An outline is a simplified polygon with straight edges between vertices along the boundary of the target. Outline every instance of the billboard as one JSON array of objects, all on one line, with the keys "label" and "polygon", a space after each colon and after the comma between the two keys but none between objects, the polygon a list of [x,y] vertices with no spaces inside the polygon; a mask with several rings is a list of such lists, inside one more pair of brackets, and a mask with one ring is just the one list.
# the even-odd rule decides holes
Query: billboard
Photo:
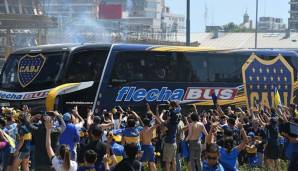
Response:
[{"label": "billboard", "polygon": [[122,5],[120,4],[100,4],[98,9],[99,9],[98,13],[100,14],[98,15],[100,19],[121,19],[122,17]]}]

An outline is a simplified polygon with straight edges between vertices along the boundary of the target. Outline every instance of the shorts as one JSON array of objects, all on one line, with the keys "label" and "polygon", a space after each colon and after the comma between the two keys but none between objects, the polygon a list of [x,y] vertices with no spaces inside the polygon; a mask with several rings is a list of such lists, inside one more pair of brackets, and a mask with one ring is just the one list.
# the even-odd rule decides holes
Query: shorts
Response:
[{"label": "shorts", "polygon": [[27,158],[28,160],[30,157],[30,152],[20,152],[19,151],[18,160],[22,160]]},{"label": "shorts", "polygon": [[163,148],[163,161],[166,162],[170,162],[175,161],[176,157],[177,148],[177,144],[175,143],[171,144],[167,143],[164,143]]},{"label": "shorts", "polygon": [[258,161],[259,163],[257,154],[253,156],[249,156],[247,159],[248,161],[248,165],[251,167],[257,167],[258,165]]},{"label": "shorts", "polygon": [[155,162],[155,157],[154,153],[155,149],[154,149],[153,145],[142,145],[142,148],[143,154],[141,158],[141,162]]},{"label": "shorts", "polygon": [[201,146],[200,142],[195,140],[195,141],[193,140],[191,141],[189,141],[189,160],[191,161],[196,160],[200,160],[201,158]]}]

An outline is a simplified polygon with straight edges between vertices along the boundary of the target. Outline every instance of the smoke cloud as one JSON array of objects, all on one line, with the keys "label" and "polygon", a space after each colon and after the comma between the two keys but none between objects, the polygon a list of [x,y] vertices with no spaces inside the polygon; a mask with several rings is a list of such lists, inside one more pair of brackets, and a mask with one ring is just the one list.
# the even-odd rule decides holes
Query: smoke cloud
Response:
[{"label": "smoke cloud", "polygon": [[[111,37],[109,32],[108,32],[100,21],[96,19],[96,14],[90,12],[91,8],[82,7],[78,12],[78,6],[74,9],[72,5],[73,1],[68,0],[64,0],[59,2],[61,11],[61,14],[57,14],[57,10],[52,7],[55,2],[57,5],[57,1],[48,4],[48,8],[45,8],[47,14],[52,16],[57,17],[58,21],[59,28],[55,29],[48,29],[48,44],[63,43],[96,43],[94,42],[101,43],[111,43]],[[71,16],[75,14],[77,16]],[[92,4],[94,9],[94,4]],[[56,14],[53,13],[56,12]]]}]

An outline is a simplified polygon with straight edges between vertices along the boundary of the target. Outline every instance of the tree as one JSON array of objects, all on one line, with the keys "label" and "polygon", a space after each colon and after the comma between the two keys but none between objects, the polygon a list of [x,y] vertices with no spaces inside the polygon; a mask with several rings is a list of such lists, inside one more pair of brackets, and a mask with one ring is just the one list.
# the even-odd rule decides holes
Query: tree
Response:
[{"label": "tree", "polygon": [[234,31],[239,30],[239,26],[232,22],[229,23],[223,26],[224,33],[225,32],[236,32]]}]

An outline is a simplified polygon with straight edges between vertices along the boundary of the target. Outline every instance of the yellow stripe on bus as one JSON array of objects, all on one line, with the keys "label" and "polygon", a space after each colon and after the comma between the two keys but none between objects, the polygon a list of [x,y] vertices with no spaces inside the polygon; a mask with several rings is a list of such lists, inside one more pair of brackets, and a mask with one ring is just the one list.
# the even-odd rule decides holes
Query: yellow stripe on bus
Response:
[{"label": "yellow stripe on bus", "polygon": [[154,51],[158,51],[163,52],[170,51],[185,52],[189,52],[206,51],[210,51],[217,50],[213,48],[199,47],[194,47],[178,46],[157,46],[159,47],[154,47],[151,49],[149,50]]},{"label": "yellow stripe on bus", "polygon": [[60,93],[61,92],[68,89],[76,86],[80,84],[78,83],[67,83],[69,84],[64,84],[56,87],[50,90],[47,97],[46,98],[45,102],[46,106],[46,110],[48,111],[52,111],[54,110],[54,106],[55,104],[56,98]]}]

